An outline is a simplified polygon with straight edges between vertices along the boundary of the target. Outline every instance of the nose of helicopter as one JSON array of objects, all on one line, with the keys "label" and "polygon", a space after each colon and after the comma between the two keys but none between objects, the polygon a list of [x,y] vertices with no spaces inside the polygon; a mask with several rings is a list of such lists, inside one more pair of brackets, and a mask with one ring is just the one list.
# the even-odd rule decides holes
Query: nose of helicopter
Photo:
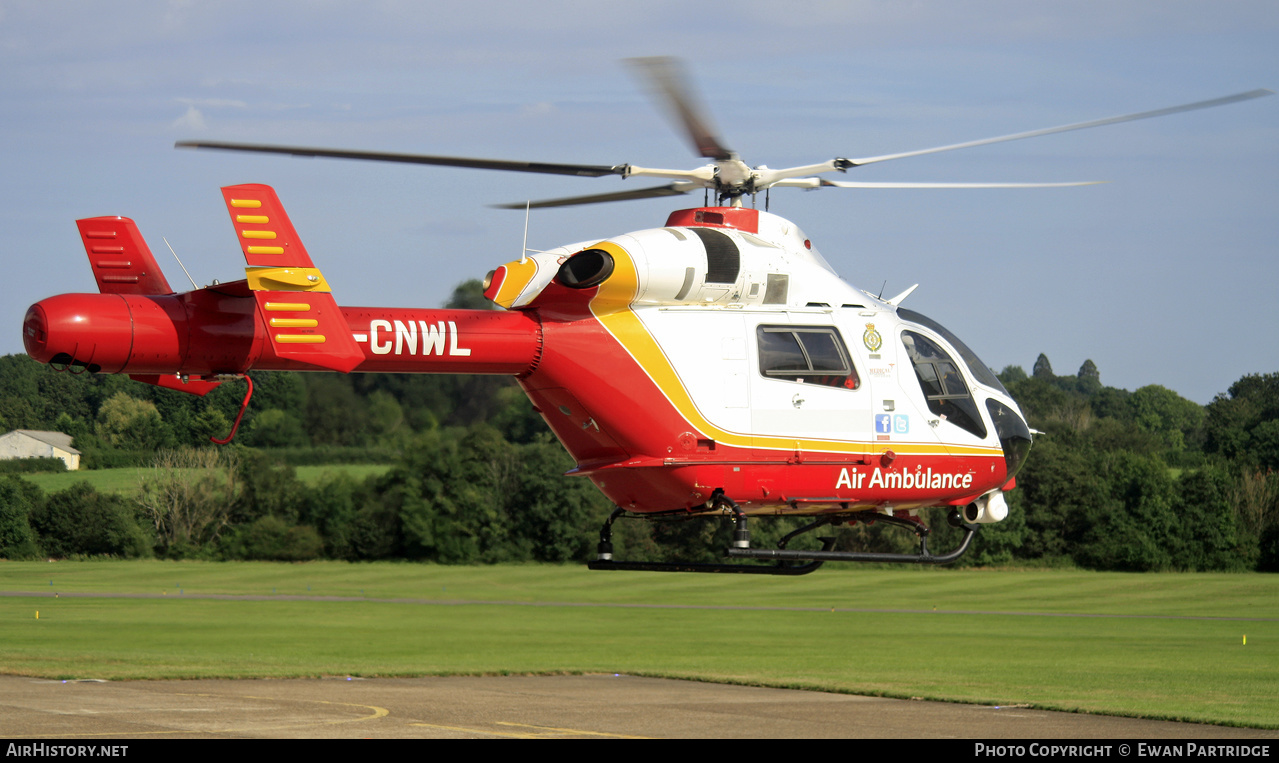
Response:
[{"label": "nose of helicopter", "polygon": [[1022,467],[1032,444],[1032,435],[1027,423],[1015,408],[994,398],[989,398],[986,403],[995,427],[1006,461],[1006,479],[1012,480]]}]

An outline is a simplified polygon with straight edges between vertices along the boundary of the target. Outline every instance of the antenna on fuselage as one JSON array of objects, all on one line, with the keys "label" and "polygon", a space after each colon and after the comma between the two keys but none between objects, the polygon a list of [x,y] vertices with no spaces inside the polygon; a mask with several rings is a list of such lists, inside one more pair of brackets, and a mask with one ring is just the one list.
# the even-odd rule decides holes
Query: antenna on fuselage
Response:
[{"label": "antenna on fuselage", "polygon": [[177,257],[176,252],[166,238],[162,237],[162,239],[173,255],[181,268],[187,276],[191,283],[194,290],[199,290],[198,286],[185,267],[178,256]]},{"label": "antenna on fuselage", "polygon": [[527,244],[529,221],[531,205],[531,200],[526,200],[526,214],[524,230],[524,234],[520,260],[521,264],[526,263],[528,249]]}]

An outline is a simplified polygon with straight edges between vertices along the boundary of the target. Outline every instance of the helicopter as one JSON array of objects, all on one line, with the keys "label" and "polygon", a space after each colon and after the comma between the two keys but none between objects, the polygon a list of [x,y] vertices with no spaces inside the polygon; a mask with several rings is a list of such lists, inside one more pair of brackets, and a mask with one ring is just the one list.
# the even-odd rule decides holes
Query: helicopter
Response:
[{"label": "helicopter", "polygon": [[[673,211],[661,226],[522,254],[487,274],[483,294],[501,310],[340,307],[271,187],[254,183],[223,187],[222,196],[247,265],[244,279],[178,293],[169,285],[132,219],[102,216],[76,221],[100,292],[54,296],[31,305],[23,321],[26,353],[59,371],[126,374],[134,380],[201,396],[227,380],[244,379],[248,389],[227,441],[231,441],[253,394],[249,370],[512,375],[577,465],[567,475],[587,478],[617,507],[603,524],[592,569],[802,575],[829,561],[946,564],[963,556],[981,525],[1002,521],[1034,437],[1025,417],[1001,382],[964,342],[938,322],[901,304],[916,287],[886,299],[842,280],[796,223],[767,211],[771,188],[968,188],[1068,186],[1088,183],[864,183],[819,177],[874,163],[1180,113],[1272,95],[1264,89],[1156,110],[912,151],[776,169],[748,165],[716,134],[678,61],[666,58],[632,59],[707,165],[688,170],[616,165],[583,165],[201,141],[180,141],[176,147],[396,162],[589,177],[655,177],[668,185],[500,206],[530,209],[704,193],[703,206]],[[719,563],[629,561],[613,558],[612,527],[619,519],[663,520],[707,517],[733,523],[732,540]],[[820,537],[821,549],[788,549],[792,539],[828,526],[879,522],[906,530],[918,539],[913,554],[836,550],[834,537]],[[752,547],[748,523],[784,517],[809,519],[772,548]],[[929,512],[935,510],[963,534],[956,548],[940,554],[928,548]]]}]

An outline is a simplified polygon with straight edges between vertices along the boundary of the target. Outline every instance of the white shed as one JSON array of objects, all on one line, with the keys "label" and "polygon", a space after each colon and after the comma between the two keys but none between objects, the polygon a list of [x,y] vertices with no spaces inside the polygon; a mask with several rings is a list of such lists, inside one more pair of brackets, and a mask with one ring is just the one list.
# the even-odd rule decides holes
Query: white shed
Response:
[{"label": "white shed", "polygon": [[24,430],[14,430],[0,436],[0,459],[39,458],[59,458],[65,462],[67,470],[78,470],[80,452],[71,447],[72,437],[59,432]]}]

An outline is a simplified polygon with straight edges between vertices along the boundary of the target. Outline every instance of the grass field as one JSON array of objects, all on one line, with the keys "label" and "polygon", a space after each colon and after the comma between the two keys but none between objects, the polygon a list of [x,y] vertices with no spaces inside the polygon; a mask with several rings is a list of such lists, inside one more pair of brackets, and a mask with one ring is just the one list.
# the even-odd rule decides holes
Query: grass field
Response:
[{"label": "grass field", "polygon": [[[80,470],[69,472],[25,474],[18,475],[40,487],[46,494],[64,490],[79,482],[89,482],[97,491],[130,495],[138,493],[141,478],[153,470],[148,467],[137,467],[101,470]],[[326,474],[343,473],[361,481],[368,476],[383,474],[391,469],[390,465],[374,464],[336,464],[336,465],[296,466],[296,473],[300,481],[315,486]]]},{"label": "grass field", "polygon": [[0,593],[21,592],[38,596],[0,596],[0,672],[67,678],[157,678],[609,672],[1114,714],[1279,728],[1279,577],[1253,574],[1121,574],[1068,571],[995,571],[836,569],[796,578],[589,572],[578,566],[445,567],[415,564],[305,564],[154,562],[0,563]]}]

